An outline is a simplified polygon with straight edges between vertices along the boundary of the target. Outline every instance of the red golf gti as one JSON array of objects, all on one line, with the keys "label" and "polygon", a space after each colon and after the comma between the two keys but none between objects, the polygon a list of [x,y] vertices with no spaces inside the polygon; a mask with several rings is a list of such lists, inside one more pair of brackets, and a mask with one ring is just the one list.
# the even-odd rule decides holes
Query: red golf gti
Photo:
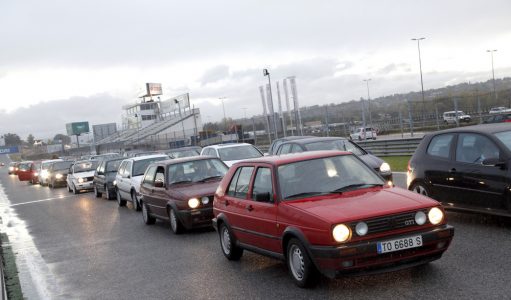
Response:
[{"label": "red golf gti", "polygon": [[219,233],[221,248],[228,260],[240,260],[244,249],[286,261],[292,278],[298,286],[305,287],[315,284],[320,273],[330,278],[346,275],[370,274],[407,268],[427,263],[439,259],[450,244],[455,229],[447,224],[444,212],[439,203],[427,197],[399,188],[388,186],[380,175],[351,153],[334,151],[320,151],[280,156],[272,156],[240,162],[232,166],[215,193],[213,225]]}]

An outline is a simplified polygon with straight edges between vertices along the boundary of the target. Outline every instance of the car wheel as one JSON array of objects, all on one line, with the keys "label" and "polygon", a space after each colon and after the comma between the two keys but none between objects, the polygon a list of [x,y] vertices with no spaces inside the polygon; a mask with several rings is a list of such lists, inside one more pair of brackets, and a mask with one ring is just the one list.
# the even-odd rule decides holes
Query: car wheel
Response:
[{"label": "car wheel", "polygon": [[417,182],[413,184],[411,190],[412,191],[422,195],[430,197],[430,193],[429,190],[424,183],[420,182]]},{"label": "car wheel", "polygon": [[73,194],[75,194],[75,195],[79,193],[79,192],[76,188],[74,184],[73,183],[72,190]]},{"label": "car wheel", "polygon": [[72,191],[72,190],[68,184],[66,184],[66,187],[69,193],[73,192]]},{"label": "car wheel", "polygon": [[150,215],[148,209],[147,210],[147,206],[143,201],[141,205],[142,207],[142,216],[145,224],[147,225],[151,225],[155,223],[156,222],[156,218]]},{"label": "car wheel", "polygon": [[118,204],[119,207],[126,206],[126,200],[123,200],[120,194],[119,190],[116,191],[116,196]]},{"label": "car wheel", "polygon": [[136,197],[136,192],[134,191],[131,192],[131,196],[133,207],[133,209],[136,211],[140,211],[141,209],[141,208],[137,195]]},{"label": "car wheel", "polygon": [[240,259],[243,253],[243,249],[237,246],[236,245],[235,240],[229,228],[225,224],[221,224],[219,229],[219,233],[221,248],[224,255],[228,260],[232,260],[236,261]]},{"label": "car wheel", "polygon": [[302,288],[306,287],[310,287],[316,284],[319,277],[319,273],[310,258],[304,247],[298,239],[294,238],[289,241],[287,249],[287,254],[286,259],[290,274],[294,281],[296,285]]},{"label": "car wheel", "polygon": [[102,197],[102,193],[99,192],[96,185],[94,185],[94,195],[97,199],[98,198]]},{"label": "car wheel", "polygon": [[172,232],[175,234],[179,234],[183,232],[183,226],[177,217],[176,213],[175,213],[174,209],[170,208],[169,211],[169,218]]},{"label": "car wheel", "polygon": [[49,185],[49,186],[51,189],[55,189],[55,186],[53,182],[52,181]]},{"label": "car wheel", "polygon": [[107,200],[111,200],[113,198],[111,193],[107,186],[105,186],[105,190],[106,198]]}]

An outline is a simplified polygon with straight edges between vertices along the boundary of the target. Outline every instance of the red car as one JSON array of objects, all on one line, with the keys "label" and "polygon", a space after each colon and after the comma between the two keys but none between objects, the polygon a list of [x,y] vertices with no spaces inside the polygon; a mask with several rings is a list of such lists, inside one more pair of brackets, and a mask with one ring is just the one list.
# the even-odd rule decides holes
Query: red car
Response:
[{"label": "red car", "polygon": [[[38,176],[37,172],[36,163],[32,161],[24,161],[19,164],[17,174],[19,180],[22,181],[29,181],[30,183],[34,183],[38,182]],[[36,180],[35,182],[33,181]]]},{"label": "red car", "polygon": [[228,260],[240,260],[244,249],[286,261],[292,278],[299,287],[312,286],[319,279],[318,272],[330,278],[346,275],[377,273],[416,266],[439,259],[448,247],[454,235],[454,228],[447,224],[444,212],[440,204],[432,199],[403,189],[390,186],[373,170],[352,153],[333,151],[319,151],[280,156],[267,157],[240,162],[232,166],[215,193],[213,225],[219,233],[221,248]]}]

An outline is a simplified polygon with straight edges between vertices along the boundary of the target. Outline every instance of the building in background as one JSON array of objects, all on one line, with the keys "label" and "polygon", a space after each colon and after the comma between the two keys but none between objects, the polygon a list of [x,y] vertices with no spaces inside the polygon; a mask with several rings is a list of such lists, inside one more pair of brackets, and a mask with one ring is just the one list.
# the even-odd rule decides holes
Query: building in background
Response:
[{"label": "building in background", "polygon": [[100,124],[94,125],[92,126],[93,132],[94,141],[99,141],[107,137],[116,133],[117,131],[117,124],[115,123],[109,123],[105,124]]}]

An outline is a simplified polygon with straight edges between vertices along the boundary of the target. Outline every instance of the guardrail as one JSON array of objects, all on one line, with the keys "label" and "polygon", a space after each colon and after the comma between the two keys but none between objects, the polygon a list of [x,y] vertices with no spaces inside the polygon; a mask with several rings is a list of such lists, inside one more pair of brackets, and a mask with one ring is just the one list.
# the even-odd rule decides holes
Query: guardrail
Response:
[{"label": "guardrail", "polygon": [[356,143],[373,154],[377,156],[408,156],[413,155],[420,142],[423,138],[408,138],[406,139],[382,140],[360,141],[356,141]]}]

